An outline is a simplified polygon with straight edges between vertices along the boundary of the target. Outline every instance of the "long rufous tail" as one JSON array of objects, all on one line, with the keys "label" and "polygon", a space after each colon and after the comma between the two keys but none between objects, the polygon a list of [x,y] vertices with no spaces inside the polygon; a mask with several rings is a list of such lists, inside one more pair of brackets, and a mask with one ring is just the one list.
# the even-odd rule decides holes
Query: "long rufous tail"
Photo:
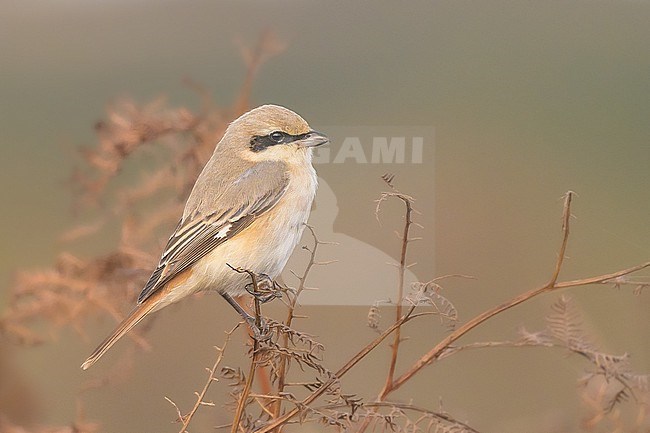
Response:
[{"label": "long rufous tail", "polygon": [[85,361],[81,366],[82,370],[87,370],[89,368],[96,362],[123,336],[136,325],[149,313],[153,310],[157,303],[154,299],[149,298],[142,304],[133,309],[131,312],[116,328],[94,351]]}]

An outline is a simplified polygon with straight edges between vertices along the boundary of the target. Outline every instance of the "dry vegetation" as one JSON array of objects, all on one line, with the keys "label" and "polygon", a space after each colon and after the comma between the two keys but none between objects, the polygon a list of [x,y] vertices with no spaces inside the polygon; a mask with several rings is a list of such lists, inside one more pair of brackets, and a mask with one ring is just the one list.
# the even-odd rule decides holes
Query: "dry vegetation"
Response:
[{"label": "dry vegetation", "polygon": [[[391,395],[425,369],[435,368],[437,362],[463,351],[497,347],[540,347],[560,349],[583,358],[588,367],[585,376],[580,378],[579,396],[585,404],[583,431],[650,432],[650,407],[649,376],[631,371],[628,354],[612,355],[595,346],[581,323],[579,309],[564,293],[548,312],[546,328],[534,331],[520,329],[518,338],[511,341],[468,341],[464,336],[490,319],[541,294],[587,285],[628,287],[640,296],[649,283],[633,279],[630,274],[650,266],[650,262],[612,273],[570,281],[560,281],[570,231],[572,191],[564,197],[562,237],[555,266],[546,284],[527,291],[462,323],[442,284],[452,278],[472,278],[464,275],[445,275],[404,288],[404,273],[409,264],[408,251],[413,229],[417,229],[413,198],[395,189],[393,175],[384,176],[387,188],[377,201],[377,218],[385,200],[400,200],[405,208],[395,305],[389,307],[392,319],[386,323],[384,304],[376,303],[368,312],[368,325],[377,331],[377,336],[340,367],[325,365],[321,355],[327,348],[296,326],[300,293],[307,288],[311,268],[328,264],[319,260],[318,248],[325,243],[310,226],[310,245],[303,248],[310,259],[295,288],[276,287],[287,309],[283,320],[264,319],[269,330],[265,339],[251,341],[248,366],[224,366],[224,355],[235,329],[228,331],[207,372],[205,383],[197,386],[195,405],[185,410],[168,398],[176,414],[179,433],[190,431],[192,420],[197,411],[231,411],[232,424],[222,427],[232,432],[278,432],[298,423],[320,423],[322,430],[354,431],[445,432],[474,432],[478,431],[440,408],[421,407],[417,401],[407,403],[391,401]],[[61,236],[66,241],[90,237],[104,229],[119,227],[120,239],[112,252],[95,258],[83,258],[62,252],[51,269],[39,272],[20,272],[10,290],[9,304],[0,321],[0,332],[20,346],[48,343],[58,328],[71,327],[81,334],[89,320],[108,315],[117,322],[132,303],[156,262],[165,231],[176,221],[191,186],[229,121],[247,109],[250,87],[261,64],[284,47],[267,33],[254,50],[242,49],[248,72],[239,98],[229,109],[217,107],[199,86],[190,83],[204,99],[202,109],[196,113],[184,108],[169,108],[162,99],[143,106],[124,100],[109,108],[106,120],[96,124],[97,145],[82,151],[84,166],[72,176],[79,209],[99,209],[96,221],[76,227]],[[371,352],[391,342],[386,375],[374,399],[363,399],[341,386],[340,378],[359,372],[353,368]],[[437,320],[447,333],[445,338],[423,351],[412,365],[400,365],[401,343],[412,321]],[[128,161],[150,156],[158,164],[149,176],[123,186],[114,185]],[[33,432],[101,432],[101,424],[85,421],[80,405],[76,422],[62,428],[42,427]],[[224,408],[216,407],[208,397],[211,387],[231,395],[231,403]],[[0,414],[0,433],[28,432]],[[275,297],[273,292],[253,297],[256,319],[262,321],[262,297]],[[147,346],[145,327],[129,335],[139,346]],[[112,377],[129,374],[128,359],[116,365]],[[267,386],[255,387],[254,376],[265,375]],[[86,385],[99,393],[106,381]],[[250,274],[253,287],[257,289],[256,275]]]}]

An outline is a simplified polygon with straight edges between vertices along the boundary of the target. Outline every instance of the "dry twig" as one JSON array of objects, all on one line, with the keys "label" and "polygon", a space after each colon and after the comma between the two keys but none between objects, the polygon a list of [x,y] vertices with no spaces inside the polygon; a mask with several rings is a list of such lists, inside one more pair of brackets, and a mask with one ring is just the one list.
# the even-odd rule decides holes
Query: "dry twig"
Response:
[{"label": "dry twig", "polygon": [[[248,374],[243,388],[240,395],[231,427],[231,433],[236,433],[240,427],[241,420],[248,400],[258,361],[260,344],[258,339],[253,336],[253,350]],[[236,272],[247,273],[251,280],[253,287],[253,296],[255,311],[255,325],[257,329],[261,329],[261,315],[260,298],[254,294],[259,293],[259,288],[257,276],[255,273],[249,270],[234,269]]]},{"label": "dry twig", "polygon": [[[303,245],[303,249],[309,252],[309,260],[302,275],[298,277],[299,283],[295,293],[290,299],[287,310],[287,316],[284,323],[287,328],[292,328],[293,320],[296,318],[295,311],[300,295],[306,288],[306,282],[311,269],[316,265],[325,265],[332,262],[322,262],[316,261],[316,255],[319,245],[333,244],[332,243],[319,240],[312,226],[306,225],[313,239],[314,244],[312,248]],[[279,365],[277,375],[278,380],[277,389],[277,396],[282,395],[285,391],[286,382],[290,359],[289,357],[280,354]],[[282,409],[282,399],[277,399],[273,408],[273,418],[277,418],[280,414]],[[289,346],[289,333],[283,333],[282,347],[287,350]]]},{"label": "dry twig", "polygon": [[239,323],[234,327],[225,333],[226,337],[221,347],[215,346],[217,354],[215,361],[211,367],[205,369],[208,373],[208,378],[200,393],[195,393],[197,397],[195,404],[190,411],[186,415],[182,415],[177,405],[170,399],[166,397],[164,398],[168,401],[175,407],[178,415],[178,419],[183,423],[179,433],[186,433],[189,425],[193,417],[201,406],[215,406],[212,402],[205,401],[205,397],[212,383],[218,381],[218,377],[215,374],[223,359],[225,349],[234,331],[239,327],[240,323]]},{"label": "dry twig", "polygon": [[[529,300],[543,293],[566,288],[582,286],[610,281],[616,278],[630,274],[650,266],[650,261],[621,271],[589,278],[558,283],[557,281],[564,259],[569,237],[571,212],[571,203],[574,193],[570,191],[565,195],[562,227],[563,236],[554,272],[548,283],[542,286],[521,294],[504,303],[490,309],[471,319],[436,345],[419,359],[406,371],[395,380],[391,387],[391,391],[397,390],[426,366],[437,360],[453,343],[473,329],[493,317],[513,307]],[[388,395],[380,395],[380,400]]]},{"label": "dry twig", "polygon": [[[402,316],[402,303],[404,299],[404,281],[405,271],[407,267],[406,260],[408,245],[413,240],[409,238],[409,234],[412,224],[413,203],[414,199],[395,190],[395,192],[386,192],[382,193],[380,198],[377,202],[376,213],[377,219],[379,214],[382,202],[392,197],[398,198],[404,203],[405,207],[404,227],[401,239],[402,243],[398,273],[398,281],[396,311],[395,322],[398,322]],[[391,357],[388,371],[384,386],[380,395],[387,395],[390,391],[393,383],[401,339],[401,326],[398,326],[393,337],[393,342],[391,346]],[[393,182],[394,176],[382,177],[389,186],[394,189]]]}]

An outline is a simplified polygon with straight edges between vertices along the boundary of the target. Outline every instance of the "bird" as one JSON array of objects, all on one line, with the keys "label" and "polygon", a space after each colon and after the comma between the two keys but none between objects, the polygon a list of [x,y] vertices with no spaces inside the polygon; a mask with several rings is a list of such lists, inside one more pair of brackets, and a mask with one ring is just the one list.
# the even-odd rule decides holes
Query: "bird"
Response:
[{"label": "bird", "polygon": [[196,181],[188,198],[181,218],[165,247],[159,262],[138,297],[136,305],[127,316],[81,365],[82,370],[90,368],[122,337],[147,316],[192,294],[202,291],[217,291],[254,328],[251,316],[233,299],[246,293],[246,286],[251,276],[235,270],[245,270],[272,280],[280,274],[303,233],[317,189],[317,175],[312,163],[313,148],[329,143],[327,136],[312,129],[300,115],[284,107],[276,105],[262,105],[245,113],[230,123]]}]

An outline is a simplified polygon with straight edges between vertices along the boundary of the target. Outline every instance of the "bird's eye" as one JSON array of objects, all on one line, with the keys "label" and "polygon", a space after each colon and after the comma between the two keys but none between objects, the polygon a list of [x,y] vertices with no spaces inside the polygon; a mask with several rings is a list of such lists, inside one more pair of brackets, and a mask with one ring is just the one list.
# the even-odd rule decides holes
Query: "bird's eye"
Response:
[{"label": "bird's eye", "polygon": [[279,143],[283,142],[285,138],[286,134],[284,132],[278,131],[273,131],[269,136],[274,142]]}]

